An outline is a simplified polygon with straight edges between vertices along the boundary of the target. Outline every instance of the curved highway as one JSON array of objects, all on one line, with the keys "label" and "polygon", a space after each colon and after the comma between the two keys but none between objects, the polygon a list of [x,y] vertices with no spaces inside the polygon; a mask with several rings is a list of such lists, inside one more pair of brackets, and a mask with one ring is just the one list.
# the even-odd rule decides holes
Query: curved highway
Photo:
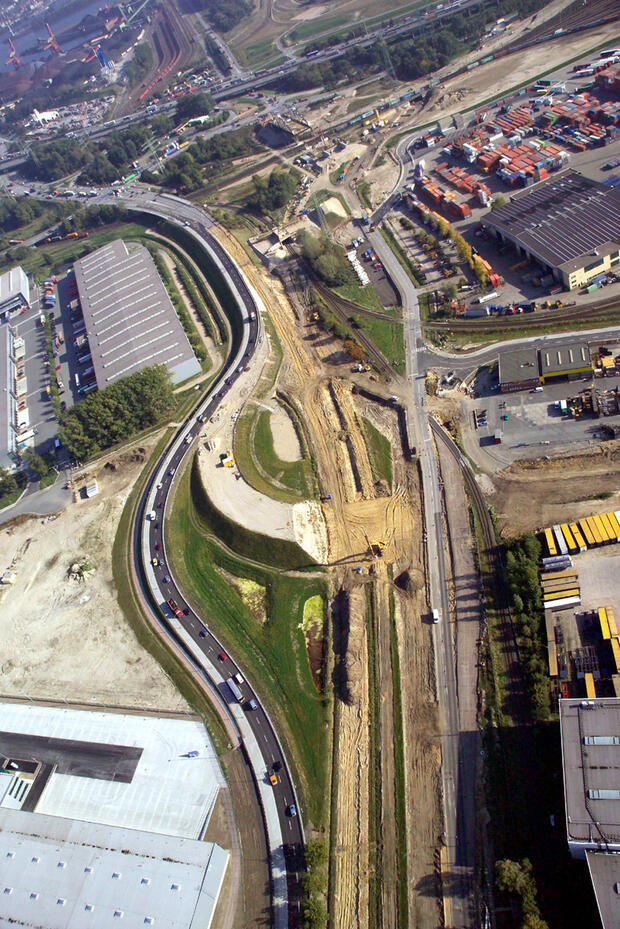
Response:
[{"label": "curved highway", "polygon": [[[220,268],[243,316],[243,331],[240,344],[234,356],[230,354],[223,369],[198,407],[185,422],[161,457],[140,499],[133,529],[133,547],[137,571],[157,622],[200,670],[205,680],[207,694],[224,704],[252,770],[265,828],[270,859],[273,926],[283,929],[289,924],[289,909],[296,911],[300,893],[299,873],[303,868],[303,825],[291,774],[273,724],[242,669],[209,628],[207,620],[194,611],[171,571],[166,554],[165,514],[176,473],[187,457],[193,454],[207,423],[244,370],[260,338],[260,306],[239,271],[220,244],[208,231],[209,217],[193,205],[174,197],[157,203],[135,203],[136,208],[178,221],[179,214],[189,217],[182,222]],[[237,696],[226,682],[233,678]]]}]

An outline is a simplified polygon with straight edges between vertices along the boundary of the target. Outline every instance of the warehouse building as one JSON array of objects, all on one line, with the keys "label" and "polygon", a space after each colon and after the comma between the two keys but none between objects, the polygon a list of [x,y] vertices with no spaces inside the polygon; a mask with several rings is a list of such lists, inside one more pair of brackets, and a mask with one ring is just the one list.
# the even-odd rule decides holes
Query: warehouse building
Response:
[{"label": "warehouse building", "polygon": [[6,319],[10,318],[11,314],[24,308],[30,306],[30,294],[28,278],[20,265],[0,275],[0,315]]},{"label": "warehouse building", "polygon": [[148,250],[140,245],[129,247],[119,238],[74,263],[75,274],[97,385],[101,389],[148,366],[164,364],[170,373],[173,383],[177,384],[200,373],[201,369]]},{"label": "warehouse building", "polygon": [[568,171],[510,198],[510,203],[496,210],[488,212],[482,219],[483,226],[497,239],[514,245],[520,254],[539,263],[567,291],[585,286],[600,276],[620,265],[620,191],[585,177],[574,171]]},{"label": "warehouse building", "polygon": [[50,929],[102,929],[119,925],[164,927],[168,929],[210,929],[228,865],[229,852],[203,838],[219,789],[225,785],[216,756],[201,720],[96,712],[6,703],[0,704],[3,722],[0,734],[0,859],[3,863],[3,892],[0,896],[0,926],[18,924]]},{"label": "warehouse building", "polygon": [[499,353],[499,380],[501,392],[514,392],[520,390],[532,389],[540,385],[539,364],[538,351],[532,347],[518,350]]},{"label": "warehouse building", "polygon": [[565,378],[572,380],[592,376],[593,372],[589,345],[584,341],[577,341],[573,343],[545,348],[540,350],[540,370],[542,383],[547,384],[552,381]]},{"label": "warehouse building", "polygon": [[620,908],[617,888],[620,884],[620,771],[620,698],[600,698],[589,700],[579,698],[559,700],[563,776],[564,780],[566,826],[569,849],[573,857],[587,860],[604,929],[620,929]]}]

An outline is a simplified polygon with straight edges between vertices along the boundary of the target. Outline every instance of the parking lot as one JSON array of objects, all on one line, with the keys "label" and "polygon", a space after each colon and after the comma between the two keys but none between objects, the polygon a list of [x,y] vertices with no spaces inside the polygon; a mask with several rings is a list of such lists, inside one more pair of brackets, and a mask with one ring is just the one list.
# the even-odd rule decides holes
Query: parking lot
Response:
[{"label": "parking lot", "polygon": [[597,444],[602,440],[601,428],[606,425],[620,426],[620,414],[595,418],[587,415],[577,419],[562,413],[557,404],[569,397],[574,397],[585,388],[592,385],[601,392],[618,388],[620,384],[620,376],[570,381],[563,381],[545,386],[542,391],[525,391],[503,394],[489,388],[483,395],[467,403],[470,413],[469,427],[475,432],[478,444],[482,447],[494,444],[494,436],[497,429],[502,431],[502,444],[513,450],[521,450],[513,457],[530,457],[534,449],[543,454],[547,445],[556,448],[560,446]]},{"label": "parking lot", "polygon": [[[53,333],[59,339],[56,347],[55,370],[49,369],[45,333],[45,329],[40,320],[42,312],[42,301],[37,288],[33,287],[31,308],[20,315],[14,323],[18,334],[25,339],[25,369],[28,387],[26,396],[29,426],[35,433],[32,441],[35,451],[40,454],[54,453],[58,429],[51,398],[46,389],[52,377],[56,377],[59,385],[61,401],[69,409],[80,397],[75,381],[75,373],[82,370],[77,359],[68,307],[70,299],[66,275],[58,281],[55,290],[57,297],[56,306],[53,310]],[[26,421],[23,413],[21,422]],[[61,451],[58,459],[62,459]]]}]

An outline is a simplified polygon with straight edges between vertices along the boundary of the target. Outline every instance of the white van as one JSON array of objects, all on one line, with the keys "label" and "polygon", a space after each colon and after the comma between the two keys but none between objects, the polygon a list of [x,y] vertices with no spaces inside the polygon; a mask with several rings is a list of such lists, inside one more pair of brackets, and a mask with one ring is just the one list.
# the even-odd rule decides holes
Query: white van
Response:
[{"label": "white van", "polygon": [[154,521],[156,518],[156,510],[152,510],[147,514],[146,519],[149,520]]},{"label": "white van", "polygon": [[433,609],[432,610],[432,620],[433,624],[435,624],[439,622],[439,611],[435,608]]}]

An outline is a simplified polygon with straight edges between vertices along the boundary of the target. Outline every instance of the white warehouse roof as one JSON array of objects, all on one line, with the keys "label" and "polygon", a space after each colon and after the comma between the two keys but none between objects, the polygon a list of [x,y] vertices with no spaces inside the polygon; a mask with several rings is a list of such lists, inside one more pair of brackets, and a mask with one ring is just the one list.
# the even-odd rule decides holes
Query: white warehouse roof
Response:
[{"label": "white warehouse roof", "polygon": [[18,925],[51,929],[135,929],[145,926],[166,929],[209,929],[228,862],[228,853],[212,843],[79,822],[57,817],[0,809],[0,928]]},{"label": "white warehouse roof", "polygon": [[[7,703],[0,703],[0,765],[3,757],[29,763],[34,761],[53,769],[39,797],[36,779],[21,798],[21,805],[40,813],[97,823],[199,839],[209,818],[219,790],[225,783],[204,725],[197,719],[177,719]],[[0,780],[0,806],[15,805],[12,797],[21,791],[5,789]],[[198,757],[186,758],[189,751],[199,751]]]},{"label": "white warehouse roof", "polygon": [[20,265],[0,275],[0,312],[17,307],[21,303],[30,303],[30,299],[29,284],[27,276]]}]

